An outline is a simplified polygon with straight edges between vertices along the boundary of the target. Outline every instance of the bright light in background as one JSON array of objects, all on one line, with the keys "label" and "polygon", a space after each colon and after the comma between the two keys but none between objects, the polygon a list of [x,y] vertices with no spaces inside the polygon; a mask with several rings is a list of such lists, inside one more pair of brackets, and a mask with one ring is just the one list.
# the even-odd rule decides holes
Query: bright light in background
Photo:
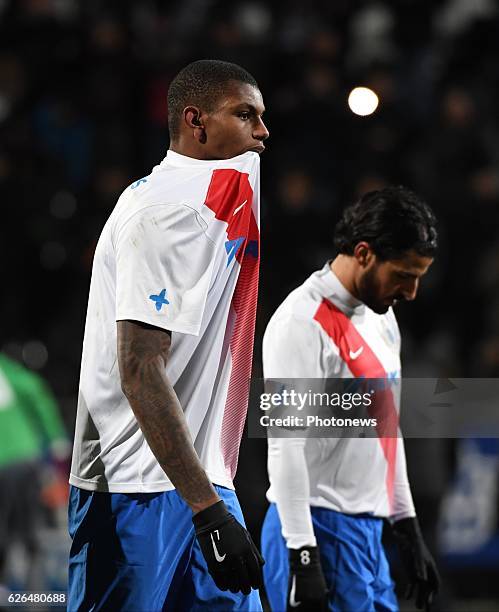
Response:
[{"label": "bright light in background", "polygon": [[348,104],[352,112],[356,114],[356,115],[365,116],[372,114],[377,108],[379,103],[379,99],[375,92],[368,88],[364,87],[355,87],[350,93],[348,99]]}]

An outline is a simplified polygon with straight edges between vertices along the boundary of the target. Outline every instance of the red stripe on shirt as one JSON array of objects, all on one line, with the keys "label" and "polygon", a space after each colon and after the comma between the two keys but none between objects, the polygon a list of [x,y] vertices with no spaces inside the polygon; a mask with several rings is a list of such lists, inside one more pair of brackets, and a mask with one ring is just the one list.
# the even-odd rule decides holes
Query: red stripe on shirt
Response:
[{"label": "red stripe on shirt", "polygon": [[229,343],[232,365],[221,431],[221,450],[225,467],[232,480],[237,470],[239,448],[242,436],[247,410],[249,394],[249,382],[251,373],[258,290],[259,262],[259,229],[252,209],[253,191],[249,183],[248,175],[231,169],[214,171],[205,203],[215,212],[216,218],[227,222],[227,240],[245,238],[234,257],[241,265],[231,304],[231,313],[235,316],[232,322],[229,317],[227,333],[231,333]]},{"label": "red stripe on shirt", "polygon": [[[315,314],[314,318],[338,347],[342,359],[347,365],[354,377],[372,378],[388,378],[387,374],[382,364],[348,317],[329,300],[323,299]],[[390,508],[393,508],[393,496],[396,462],[398,425],[399,419],[392,391],[388,389],[376,390],[369,412],[370,416],[377,419],[377,425],[376,429],[387,464],[386,484]],[[364,347],[360,355],[353,360],[350,356],[350,351],[357,352],[362,345]]]}]

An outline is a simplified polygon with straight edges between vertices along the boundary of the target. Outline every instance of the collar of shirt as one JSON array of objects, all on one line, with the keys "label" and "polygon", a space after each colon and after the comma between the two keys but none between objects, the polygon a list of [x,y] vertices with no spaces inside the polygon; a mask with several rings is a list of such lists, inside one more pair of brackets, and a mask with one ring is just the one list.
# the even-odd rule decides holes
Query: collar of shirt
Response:
[{"label": "collar of shirt", "polygon": [[242,159],[246,156],[251,155],[259,155],[254,152],[246,152],[236,157],[225,160],[202,160],[186,156],[170,150],[168,150],[166,155],[160,165],[162,166],[166,165],[170,166],[179,167],[202,166],[207,167],[227,164],[227,162],[232,162],[236,160]]},{"label": "collar of shirt", "polygon": [[317,271],[317,280],[319,281],[323,297],[330,300],[344,312],[348,317],[354,314],[360,314],[366,309],[365,305],[348,291],[330,268],[331,261],[328,261],[321,270]]}]

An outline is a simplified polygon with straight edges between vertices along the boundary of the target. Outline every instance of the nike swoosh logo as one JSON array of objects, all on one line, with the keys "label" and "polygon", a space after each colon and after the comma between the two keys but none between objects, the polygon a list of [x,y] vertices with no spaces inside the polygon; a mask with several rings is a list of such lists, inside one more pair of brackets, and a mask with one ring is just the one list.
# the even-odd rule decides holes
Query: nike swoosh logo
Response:
[{"label": "nike swoosh logo", "polygon": [[216,545],[213,537],[213,533],[217,533],[217,540],[219,540],[220,539],[218,530],[213,531],[215,532],[210,533],[213,549],[216,561],[220,563],[223,562],[226,557],[226,553],[222,556],[220,555]]},{"label": "nike swoosh logo", "polygon": [[247,200],[244,201],[244,202],[233,211],[233,217],[247,202]]},{"label": "nike swoosh logo", "polygon": [[302,602],[298,601],[298,603],[295,598],[296,592],[296,575],[293,575],[291,590],[290,589],[289,605],[294,608],[300,606]]},{"label": "nike swoosh logo", "polygon": [[350,360],[354,360],[358,358],[361,354],[363,351],[364,347],[363,345],[356,351],[354,351],[350,350],[349,353]]}]

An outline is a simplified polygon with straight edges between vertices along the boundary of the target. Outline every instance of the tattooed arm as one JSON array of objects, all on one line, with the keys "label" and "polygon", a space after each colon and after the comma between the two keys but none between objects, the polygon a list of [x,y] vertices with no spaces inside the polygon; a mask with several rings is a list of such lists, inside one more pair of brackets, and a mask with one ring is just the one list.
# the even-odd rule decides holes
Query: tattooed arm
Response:
[{"label": "tattooed arm", "polygon": [[122,389],[129,402],[147,441],[155,457],[175,487],[194,513],[198,512],[216,503],[220,499],[207,476],[196,453],[184,415],[175,392],[165,373],[165,369],[171,342],[170,332],[139,322],[125,320],[117,322],[118,344],[118,359]]}]

